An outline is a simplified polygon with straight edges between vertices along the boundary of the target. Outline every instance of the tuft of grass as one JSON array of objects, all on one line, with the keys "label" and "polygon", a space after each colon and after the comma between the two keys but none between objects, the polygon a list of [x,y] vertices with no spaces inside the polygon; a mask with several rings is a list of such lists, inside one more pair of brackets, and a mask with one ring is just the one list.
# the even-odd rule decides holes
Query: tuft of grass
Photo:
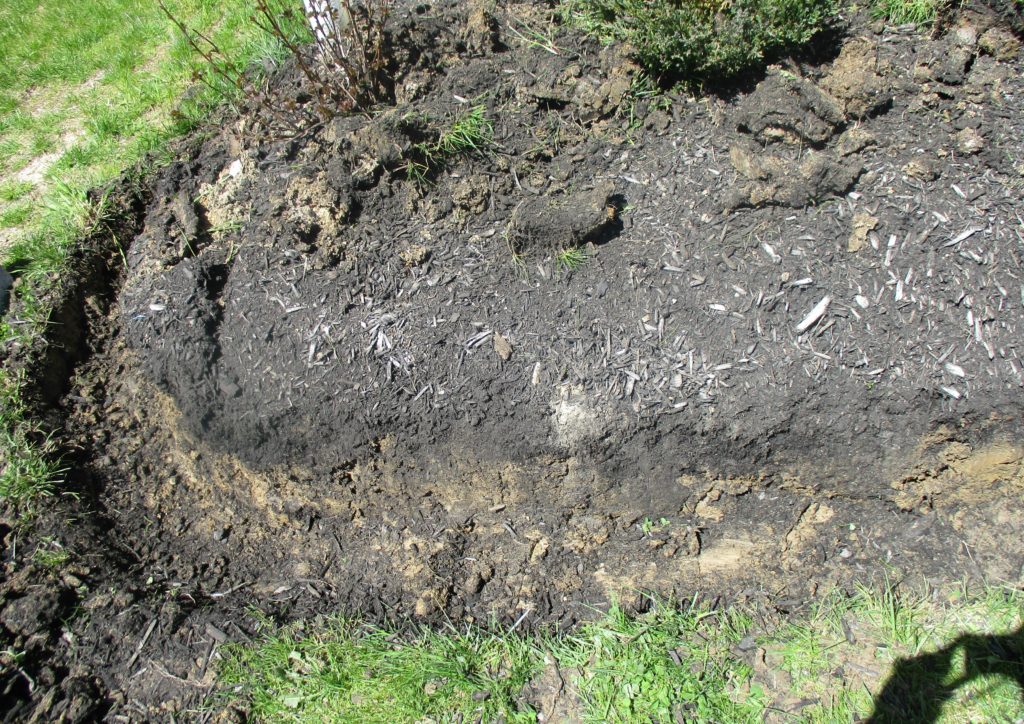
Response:
[{"label": "tuft of grass", "polygon": [[46,537],[41,540],[39,545],[32,555],[32,561],[39,566],[50,569],[58,569],[64,566],[70,559],[70,554],[57,540],[51,537]]},{"label": "tuft of grass", "polygon": [[640,112],[641,106],[646,106],[650,109],[665,112],[671,111],[672,100],[646,72],[639,72],[632,78],[629,91],[625,97],[622,105],[618,111],[619,115],[625,117],[627,122],[626,132],[627,140],[632,143],[638,130],[640,130],[646,114]]},{"label": "tuft of grass", "polygon": [[572,248],[563,250],[556,254],[555,259],[557,267],[563,271],[570,272],[580,268],[589,258],[586,252],[577,246]]},{"label": "tuft of grass", "polygon": [[832,24],[840,4],[834,0],[561,0],[561,15],[571,24],[608,42],[621,41],[629,43],[638,59],[651,74],[693,84],[720,83],[756,67],[762,67],[773,58],[799,49]]},{"label": "tuft of grass", "polygon": [[557,45],[554,38],[554,26],[547,25],[544,30],[538,29],[521,20],[510,18],[508,29],[518,40],[528,47],[539,48],[553,55],[561,55],[561,50]]},{"label": "tuft of grass", "polygon": [[0,228],[9,228],[21,226],[26,223],[30,217],[33,209],[33,204],[29,203],[19,203],[0,210]]},{"label": "tuft of grass", "polygon": [[873,0],[871,7],[872,16],[877,19],[882,19],[894,25],[914,24],[919,26],[930,25],[935,21],[942,4],[941,0]]},{"label": "tuft of grass", "polygon": [[441,170],[459,156],[473,154],[484,155],[493,145],[493,123],[487,115],[485,105],[475,105],[458,116],[440,133],[435,141],[415,144],[406,160],[404,169],[408,178],[416,184],[426,184],[431,176]]},{"label": "tuft of grass", "polygon": [[53,495],[63,472],[57,460],[55,446],[51,437],[43,434],[28,418],[22,396],[23,380],[0,368],[0,500],[13,507],[22,521],[28,521],[35,515],[41,502]]},{"label": "tuft of grass", "polygon": [[19,201],[30,193],[34,187],[33,183],[14,180],[9,180],[0,183],[0,201],[6,202]]},{"label": "tuft of grass", "polygon": [[437,151],[445,157],[449,157],[472,153],[482,154],[489,148],[493,140],[493,125],[491,121],[486,115],[486,108],[482,105],[476,105],[456,118],[450,127],[439,138],[436,145]]}]

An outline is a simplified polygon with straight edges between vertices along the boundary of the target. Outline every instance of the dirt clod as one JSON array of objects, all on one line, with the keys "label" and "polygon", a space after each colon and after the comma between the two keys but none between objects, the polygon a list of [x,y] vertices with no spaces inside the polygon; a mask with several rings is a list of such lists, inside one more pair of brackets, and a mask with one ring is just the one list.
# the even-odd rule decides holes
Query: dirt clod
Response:
[{"label": "dirt clod", "polygon": [[979,48],[999,61],[1008,62],[1012,61],[1019,55],[1021,47],[1021,41],[1012,33],[1002,27],[993,27],[986,30],[979,39]]},{"label": "dirt clod", "polygon": [[576,247],[588,241],[597,239],[612,226],[615,219],[614,184],[606,182],[590,190],[573,192],[565,195],[538,197],[521,201],[511,218],[508,233],[512,245],[517,252],[527,254],[533,251],[555,253]]},{"label": "dirt clod", "polygon": [[799,162],[768,154],[757,147],[738,142],[729,149],[729,158],[733,166],[748,183],[731,194],[727,201],[727,208],[757,207],[776,205],[800,208],[828,196],[847,192],[863,171],[863,166],[858,158],[839,159],[829,153],[810,151]]},{"label": "dirt clod", "polygon": [[807,143],[818,146],[829,140],[844,121],[844,116],[834,99],[809,80],[798,77],[786,71],[775,70],[740,104],[736,118],[737,126],[760,142],[782,141],[795,144]]},{"label": "dirt clod", "polygon": [[846,117],[857,119],[863,119],[891,103],[893,94],[888,76],[891,70],[879,61],[879,51],[875,42],[865,38],[859,38],[845,44],[827,75],[822,80],[822,86],[839,104]]}]

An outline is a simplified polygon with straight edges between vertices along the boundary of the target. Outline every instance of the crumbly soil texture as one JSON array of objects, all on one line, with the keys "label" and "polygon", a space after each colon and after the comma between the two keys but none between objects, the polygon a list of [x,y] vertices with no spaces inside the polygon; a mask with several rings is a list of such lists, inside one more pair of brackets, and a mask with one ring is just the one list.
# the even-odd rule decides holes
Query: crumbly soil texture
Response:
[{"label": "crumbly soil texture", "polygon": [[[1024,264],[1024,70],[1017,38],[983,14],[968,14],[940,37],[850,18],[825,57],[789,59],[723,95],[656,92],[626,55],[555,24],[544,6],[438,3],[397,11],[391,27],[393,102],[282,138],[264,132],[280,111],[254,107],[181,143],[177,160],[146,180],[116,188],[119,211],[78,251],[78,278],[65,284],[51,338],[28,372],[70,467],[65,489],[27,534],[7,516],[0,634],[3,638],[5,719],[145,721],[194,712],[213,690],[218,646],[253,636],[252,606],[281,622],[341,611],[375,620],[455,621],[501,626],[571,625],[612,600],[640,606],[648,594],[753,601],[787,611],[827,590],[882,578],[928,587],[962,580],[1019,585],[1024,559]],[[434,153],[445,130],[479,106],[493,131],[474,153]],[[301,73],[284,68],[274,81],[281,109],[310,100]],[[554,28],[544,43],[521,29]]]}]

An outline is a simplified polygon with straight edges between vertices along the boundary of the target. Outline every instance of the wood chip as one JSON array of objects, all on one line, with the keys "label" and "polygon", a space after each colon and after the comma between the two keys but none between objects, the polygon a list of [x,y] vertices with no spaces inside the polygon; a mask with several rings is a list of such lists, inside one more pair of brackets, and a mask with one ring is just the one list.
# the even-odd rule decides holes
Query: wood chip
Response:
[{"label": "wood chip", "polygon": [[947,362],[944,366],[945,370],[950,374],[957,377],[964,378],[965,376],[965,372],[963,368],[958,365],[951,363]]},{"label": "wood chip", "polygon": [[942,245],[945,248],[954,246],[969,238],[978,232],[984,230],[984,227],[970,227]]},{"label": "wood chip", "polygon": [[212,639],[218,643],[224,643],[229,639],[226,633],[210,623],[207,623],[205,627],[206,632]]},{"label": "wood chip", "polygon": [[815,324],[824,315],[832,300],[830,296],[825,296],[822,300],[818,302],[801,322],[797,326],[796,330],[798,334],[801,334]]},{"label": "wood chip", "polygon": [[958,390],[952,387],[942,386],[941,390],[945,393],[951,398],[957,400],[961,399],[962,395]]}]

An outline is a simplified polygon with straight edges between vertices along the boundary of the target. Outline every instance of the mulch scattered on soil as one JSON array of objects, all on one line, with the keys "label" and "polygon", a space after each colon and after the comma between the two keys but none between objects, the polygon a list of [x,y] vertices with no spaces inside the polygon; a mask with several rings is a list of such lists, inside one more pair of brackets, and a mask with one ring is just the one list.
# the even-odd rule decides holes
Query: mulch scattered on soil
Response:
[{"label": "mulch scattered on soil", "polygon": [[[11,673],[6,697],[53,715],[78,705],[134,720],[195,705],[211,690],[216,646],[247,637],[246,605],[285,619],[340,609],[385,617],[570,624],[614,597],[628,602],[643,592],[756,600],[789,608],[827,588],[872,580],[888,569],[919,585],[962,579],[1018,581],[1024,561],[1021,328],[1024,321],[1024,113],[1019,42],[974,14],[941,38],[853,19],[836,57],[787,62],[727,96],[651,96],[635,64],[563,28],[551,49],[524,44],[508,31],[509,17],[541,12],[532,5],[503,8],[492,17],[440,2],[396,18],[395,105],[371,114],[335,119],[296,139],[261,140],[258,108],[182,145],[182,157],[151,180],[111,296],[88,295],[92,349],[58,408],[82,500],[65,504],[87,522],[69,535],[56,515],[45,523],[76,552],[76,565],[40,580],[39,568],[11,556],[0,622],[12,648],[29,652],[23,674]],[[414,149],[477,104],[494,124],[494,142],[483,153],[451,159],[424,182],[406,172]],[[301,75],[285,70],[279,80],[281,101],[303,96]],[[587,261],[567,264],[561,252],[579,245]],[[28,670],[52,672],[30,687]]]}]

